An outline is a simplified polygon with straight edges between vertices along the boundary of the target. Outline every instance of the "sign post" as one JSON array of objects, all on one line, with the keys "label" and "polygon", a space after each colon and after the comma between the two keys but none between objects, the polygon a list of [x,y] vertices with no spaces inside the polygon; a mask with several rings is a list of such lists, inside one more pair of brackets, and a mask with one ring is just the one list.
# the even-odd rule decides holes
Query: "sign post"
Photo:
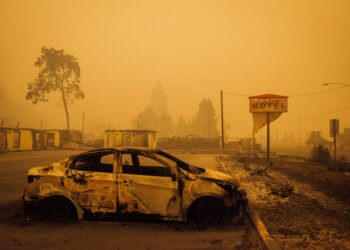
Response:
[{"label": "sign post", "polygon": [[267,159],[269,162],[270,158],[270,113],[268,112],[266,112],[267,128]]},{"label": "sign post", "polygon": [[330,136],[333,137],[333,143],[334,145],[333,144],[334,152],[334,160],[336,163],[336,138],[339,134],[339,119],[331,119],[330,122]]},{"label": "sign post", "polygon": [[267,160],[270,161],[270,123],[275,120],[283,113],[288,111],[287,96],[284,96],[269,94],[254,96],[249,97],[250,105],[250,111],[253,115],[254,125],[253,131],[253,135],[252,144],[254,141],[254,136],[262,127],[267,126],[267,145],[266,149],[267,155]]}]

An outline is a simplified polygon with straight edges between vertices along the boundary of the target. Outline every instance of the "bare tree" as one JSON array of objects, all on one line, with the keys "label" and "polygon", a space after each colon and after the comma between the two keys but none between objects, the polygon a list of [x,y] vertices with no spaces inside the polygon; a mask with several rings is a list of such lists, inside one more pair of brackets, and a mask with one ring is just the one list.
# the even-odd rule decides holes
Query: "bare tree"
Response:
[{"label": "bare tree", "polygon": [[80,67],[77,59],[72,55],[65,54],[63,49],[61,50],[57,50],[53,48],[42,47],[41,54],[37,59],[35,64],[39,69],[38,77],[32,82],[28,83],[28,91],[26,95],[26,99],[32,101],[33,105],[39,102],[47,102],[46,94],[50,93],[52,91],[56,91],[60,92],[66,116],[67,129],[70,130],[70,121],[68,108],[68,104],[75,99],[84,99],[84,94],[80,87]]}]

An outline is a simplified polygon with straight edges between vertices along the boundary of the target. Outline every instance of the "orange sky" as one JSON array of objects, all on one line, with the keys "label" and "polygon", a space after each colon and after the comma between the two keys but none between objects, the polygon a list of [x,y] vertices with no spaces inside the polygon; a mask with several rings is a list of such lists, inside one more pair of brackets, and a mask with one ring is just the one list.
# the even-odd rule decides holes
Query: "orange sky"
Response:
[{"label": "orange sky", "polygon": [[[74,1],[34,0],[30,1],[0,0],[0,83],[6,87],[9,98],[17,102],[30,103],[25,101],[26,83],[33,80],[37,74],[34,64],[42,46],[51,46],[58,49],[62,49],[78,58],[82,71],[81,83],[87,99],[71,105],[72,128],[81,128],[81,112],[85,111],[87,119],[108,121],[115,128],[129,128],[131,119],[148,105],[150,93],[156,82],[160,81],[168,96],[168,110],[176,121],[180,114],[188,119],[195,114],[200,100],[208,96],[214,103],[219,116],[219,91],[253,95],[269,93],[291,95],[328,90],[337,86],[320,86],[325,82],[335,82],[350,83],[350,0],[282,0],[255,0],[229,1],[219,0],[135,1],[131,0],[119,1],[104,0],[94,1],[79,0]],[[300,119],[302,135],[311,130],[321,130],[328,136],[329,118],[339,118],[341,128],[350,127],[350,108],[329,115],[325,113],[350,105],[350,87],[323,94],[289,98],[289,112],[272,124],[272,136],[276,128],[281,134],[293,132],[298,138]],[[251,136],[252,119],[249,113],[247,97],[225,95],[225,119],[231,122],[230,136]],[[48,103],[36,105],[34,109],[48,127],[65,127],[63,108],[57,105],[57,99]],[[26,127],[39,127],[40,121],[20,121]],[[14,116],[20,116],[20,111],[13,110]],[[320,114],[326,114],[315,119]]]}]

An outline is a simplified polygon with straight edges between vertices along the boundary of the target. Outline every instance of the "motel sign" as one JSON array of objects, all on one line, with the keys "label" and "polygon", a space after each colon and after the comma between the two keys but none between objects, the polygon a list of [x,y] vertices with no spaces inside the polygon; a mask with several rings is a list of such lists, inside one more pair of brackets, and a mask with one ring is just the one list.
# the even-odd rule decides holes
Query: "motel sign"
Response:
[{"label": "motel sign", "polygon": [[280,113],[287,112],[288,110],[287,96],[274,95],[270,94],[265,94],[267,95],[262,95],[249,97],[250,103],[250,112],[254,113],[256,112],[260,113],[261,112],[276,112]]},{"label": "motel sign", "polygon": [[262,95],[254,96],[249,97],[249,109],[253,116],[254,125],[253,128],[253,138],[257,132],[263,127],[267,124],[267,160],[270,161],[270,123],[275,120],[283,113],[288,111],[288,105],[287,100],[288,96],[275,95],[271,94],[266,94]]}]

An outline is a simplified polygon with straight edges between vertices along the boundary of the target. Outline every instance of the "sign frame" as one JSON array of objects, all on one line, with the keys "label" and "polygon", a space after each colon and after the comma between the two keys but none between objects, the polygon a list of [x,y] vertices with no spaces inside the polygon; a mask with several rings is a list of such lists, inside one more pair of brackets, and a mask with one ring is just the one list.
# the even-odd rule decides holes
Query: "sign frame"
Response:
[{"label": "sign frame", "polygon": [[266,113],[267,137],[267,161],[270,161],[270,113],[281,113],[288,112],[288,96],[284,96],[271,94],[263,94],[265,95],[250,96],[249,99],[249,108],[251,113]]}]

